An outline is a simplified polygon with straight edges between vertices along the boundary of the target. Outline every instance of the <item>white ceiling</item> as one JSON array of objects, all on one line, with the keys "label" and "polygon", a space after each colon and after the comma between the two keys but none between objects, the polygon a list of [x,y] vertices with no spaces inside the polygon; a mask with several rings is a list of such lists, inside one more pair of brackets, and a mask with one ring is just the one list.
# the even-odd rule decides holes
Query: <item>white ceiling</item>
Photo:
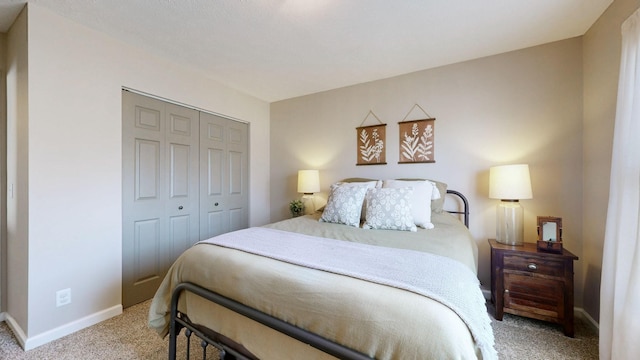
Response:
[{"label": "white ceiling", "polygon": [[[182,64],[202,71],[203,75],[233,88],[270,102],[389,77],[583,35],[614,0],[188,0],[27,0],[60,15]],[[0,0],[0,32],[6,32],[26,0]]]}]

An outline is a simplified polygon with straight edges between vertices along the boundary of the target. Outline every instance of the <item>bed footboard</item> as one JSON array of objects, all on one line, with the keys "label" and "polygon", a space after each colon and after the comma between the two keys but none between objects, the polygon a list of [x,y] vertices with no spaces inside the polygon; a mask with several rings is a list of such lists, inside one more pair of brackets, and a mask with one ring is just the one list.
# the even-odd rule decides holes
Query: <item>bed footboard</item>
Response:
[{"label": "bed footboard", "polygon": [[[188,343],[194,333],[202,342],[204,358],[206,360],[206,348],[209,344],[219,350],[220,359],[246,359],[253,360],[257,358],[238,344],[205,328],[191,323],[186,315],[177,311],[178,301],[181,294],[186,291],[197,295],[280,332],[316,348],[339,359],[368,360],[373,359],[366,355],[281,320],[194,284],[186,282],[178,285],[173,291],[171,305],[169,352],[169,360],[175,360],[177,351],[177,337],[184,327]],[[189,356],[189,345],[187,345],[187,359]]]}]

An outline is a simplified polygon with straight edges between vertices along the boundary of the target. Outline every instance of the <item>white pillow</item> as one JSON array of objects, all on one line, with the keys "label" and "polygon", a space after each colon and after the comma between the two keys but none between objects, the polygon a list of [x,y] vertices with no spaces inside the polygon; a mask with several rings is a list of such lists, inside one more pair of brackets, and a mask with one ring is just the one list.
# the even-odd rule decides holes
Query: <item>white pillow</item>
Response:
[{"label": "white pillow", "polygon": [[381,188],[383,182],[380,180],[373,180],[369,181],[352,181],[346,182],[344,181],[336,182],[335,185],[350,185],[365,186],[369,188]]},{"label": "white pillow", "polygon": [[364,229],[380,229],[391,230],[418,231],[414,222],[412,212],[412,201],[413,189],[408,187],[404,188],[376,188],[368,190],[365,199],[366,205],[366,220],[363,226]]},{"label": "white pillow", "polygon": [[327,203],[319,221],[324,222],[344,224],[350,226],[359,227],[362,208],[365,195],[368,188],[365,186],[352,186],[347,184],[341,185],[331,185]]},{"label": "white pillow", "polygon": [[[383,188],[399,188],[410,187],[413,189],[412,204],[412,212],[414,223],[421,228],[430,229],[434,228],[434,226],[431,222],[431,201],[434,195],[434,189],[436,185],[432,182],[428,180],[413,181],[399,180],[385,180],[383,184]],[[435,192],[439,198],[439,193],[436,187]]]}]

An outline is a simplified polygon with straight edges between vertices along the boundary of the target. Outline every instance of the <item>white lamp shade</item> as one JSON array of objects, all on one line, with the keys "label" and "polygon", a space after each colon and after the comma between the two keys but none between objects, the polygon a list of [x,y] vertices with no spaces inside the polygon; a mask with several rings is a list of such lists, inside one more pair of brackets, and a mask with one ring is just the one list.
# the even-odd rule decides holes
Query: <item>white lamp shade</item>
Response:
[{"label": "white lamp shade", "polygon": [[319,170],[299,170],[298,175],[298,179],[297,192],[300,193],[310,194],[320,192],[319,174]]},{"label": "white lamp shade", "polygon": [[528,199],[532,199],[532,192],[529,169],[528,165],[524,164],[507,165],[491,167],[489,176],[490,180],[489,198],[496,199],[511,200]]}]

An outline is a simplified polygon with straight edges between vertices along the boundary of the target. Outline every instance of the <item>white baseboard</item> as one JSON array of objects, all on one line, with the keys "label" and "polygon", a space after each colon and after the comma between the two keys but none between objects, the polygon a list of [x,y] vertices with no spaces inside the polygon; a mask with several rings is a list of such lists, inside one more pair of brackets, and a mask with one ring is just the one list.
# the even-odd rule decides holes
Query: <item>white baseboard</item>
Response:
[{"label": "white baseboard", "polygon": [[599,326],[598,322],[593,319],[583,308],[574,308],[574,315],[582,318],[586,320],[598,333],[599,335]]},{"label": "white baseboard", "polygon": [[26,351],[30,350],[85,328],[96,324],[113,317],[122,314],[123,310],[122,305],[117,305],[66,324],[45,332],[29,338],[28,339],[24,332],[14,319],[8,314],[6,314],[6,321],[16,337],[21,347]]},{"label": "white baseboard", "polygon": [[6,319],[6,313],[4,312],[0,312],[0,322],[5,321]]},{"label": "white baseboard", "polygon": [[7,313],[5,313],[5,319],[7,323],[7,324],[17,339],[21,347],[24,349],[24,340],[26,339],[26,335],[25,335],[23,330],[22,329],[11,315]]}]

